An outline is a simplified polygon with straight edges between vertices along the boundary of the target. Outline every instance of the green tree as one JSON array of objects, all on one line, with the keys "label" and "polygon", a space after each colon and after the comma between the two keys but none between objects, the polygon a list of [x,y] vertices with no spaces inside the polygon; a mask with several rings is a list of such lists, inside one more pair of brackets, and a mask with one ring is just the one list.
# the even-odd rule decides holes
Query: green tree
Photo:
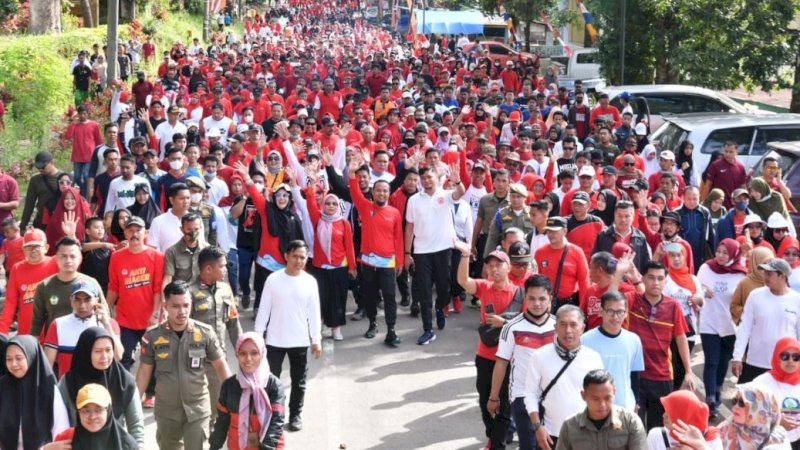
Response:
[{"label": "green tree", "polygon": [[[794,66],[797,52],[797,31],[789,27],[798,12],[798,0],[728,0],[722,4],[717,0],[625,0],[626,14],[622,21],[622,0],[587,0],[586,4],[595,17],[600,34],[598,44],[603,75],[613,84],[619,84],[622,69],[625,84],[645,83],[687,83],[717,89],[752,88],[756,86],[768,91],[777,86],[788,86],[790,82],[785,75],[785,66]],[[625,34],[624,47],[624,68],[620,68],[623,24]]]}]

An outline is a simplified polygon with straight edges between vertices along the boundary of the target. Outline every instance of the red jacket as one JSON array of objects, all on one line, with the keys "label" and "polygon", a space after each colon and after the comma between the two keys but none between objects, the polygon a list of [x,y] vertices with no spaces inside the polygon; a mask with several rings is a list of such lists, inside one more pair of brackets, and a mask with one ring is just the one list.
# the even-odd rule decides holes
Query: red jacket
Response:
[{"label": "red jacket", "polygon": [[360,259],[362,263],[375,267],[396,268],[403,267],[404,250],[403,239],[403,219],[398,210],[390,205],[379,207],[365,198],[358,185],[358,180],[354,178],[349,181],[351,197],[361,219],[361,238]]}]

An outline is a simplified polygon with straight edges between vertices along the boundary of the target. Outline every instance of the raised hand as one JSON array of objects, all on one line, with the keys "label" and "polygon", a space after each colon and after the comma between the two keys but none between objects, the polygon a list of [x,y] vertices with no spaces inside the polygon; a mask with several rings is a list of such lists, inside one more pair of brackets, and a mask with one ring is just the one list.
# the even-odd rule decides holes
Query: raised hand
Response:
[{"label": "raised hand", "polygon": [[343,126],[339,127],[338,134],[340,138],[345,139],[352,128],[352,125],[349,123],[345,123]]},{"label": "raised hand", "polygon": [[236,161],[233,165],[233,169],[237,172],[243,176],[245,176],[249,175],[247,167],[240,161]]},{"label": "raised hand", "polygon": [[78,221],[75,211],[66,211],[61,224],[62,230],[65,236],[76,238],[77,225]]}]

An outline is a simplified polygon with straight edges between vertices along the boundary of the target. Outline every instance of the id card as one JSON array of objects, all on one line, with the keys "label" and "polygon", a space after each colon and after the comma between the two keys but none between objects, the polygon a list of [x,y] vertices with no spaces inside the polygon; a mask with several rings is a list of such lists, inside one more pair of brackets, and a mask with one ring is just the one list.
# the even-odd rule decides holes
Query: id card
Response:
[{"label": "id card", "polygon": [[250,448],[259,448],[260,444],[259,439],[259,433],[255,432],[248,432],[247,437],[247,447]]},{"label": "id card", "polygon": [[190,367],[194,369],[201,367],[200,366],[200,358],[198,357],[193,357],[191,358]]}]

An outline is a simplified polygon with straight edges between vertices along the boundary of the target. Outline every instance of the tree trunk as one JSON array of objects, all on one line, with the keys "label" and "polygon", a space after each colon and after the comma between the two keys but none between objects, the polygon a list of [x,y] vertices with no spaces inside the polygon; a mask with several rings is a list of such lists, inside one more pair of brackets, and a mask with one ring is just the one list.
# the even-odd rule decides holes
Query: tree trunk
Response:
[{"label": "tree trunk", "polygon": [[792,93],[789,111],[793,113],[800,113],[800,50],[798,50],[795,63],[794,72],[794,81],[792,87]]},{"label": "tree trunk", "polygon": [[83,26],[87,28],[93,28],[98,25],[92,12],[91,0],[80,0],[79,3],[83,20]]},{"label": "tree trunk", "polygon": [[525,22],[525,52],[530,52],[531,47],[530,42],[530,38],[532,22],[533,21],[527,20]]},{"label": "tree trunk", "polygon": [[136,17],[136,5],[134,0],[120,0],[120,11],[119,18],[121,23],[128,23]]},{"label": "tree trunk", "polygon": [[30,20],[28,30],[29,34],[40,34],[55,33],[57,34],[61,32],[61,19],[60,21],[61,7],[60,0],[31,0],[30,5]]}]

